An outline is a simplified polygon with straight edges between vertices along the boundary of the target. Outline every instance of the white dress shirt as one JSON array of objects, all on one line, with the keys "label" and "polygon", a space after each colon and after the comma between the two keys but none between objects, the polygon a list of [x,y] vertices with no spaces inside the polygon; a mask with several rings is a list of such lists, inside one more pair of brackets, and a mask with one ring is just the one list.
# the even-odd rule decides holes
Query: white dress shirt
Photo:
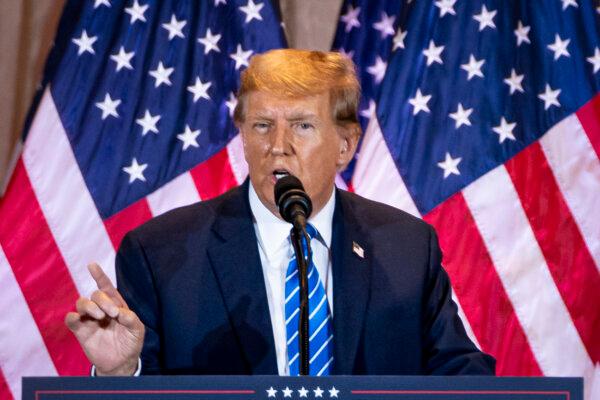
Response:
[{"label": "white dress shirt", "polygon": [[[287,338],[285,320],[285,281],[288,265],[293,253],[293,249],[289,236],[292,225],[280,219],[270,212],[262,203],[258,197],[251,183],[249,189],[249,201],[254,220],[254,224],[265,283],[274,338],[277,360],[278,374],[288,376],[289,372],[287,348]],[[312,238],[311,245],[314,262],[327,294],[330,311],[333,310],[333,295],[331,263],[331,248],[333,216],[335,207],[335,191],[332,191],[330,199],[319,213],[309,218],[309,222],[316,228],[320,235],[320,239]]]}]

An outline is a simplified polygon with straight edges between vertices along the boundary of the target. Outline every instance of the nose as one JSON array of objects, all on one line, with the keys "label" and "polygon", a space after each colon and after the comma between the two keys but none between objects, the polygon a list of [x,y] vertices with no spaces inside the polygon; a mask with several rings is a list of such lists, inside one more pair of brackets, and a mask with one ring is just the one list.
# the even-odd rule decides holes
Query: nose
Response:
[{"label": "nose", "polygon": [[272,155],[279,155],[277,156],[286,155],[289,151],[289,147],[287,127],[283,124],[279,124],[271,131],[270,140],[270,148]]}]

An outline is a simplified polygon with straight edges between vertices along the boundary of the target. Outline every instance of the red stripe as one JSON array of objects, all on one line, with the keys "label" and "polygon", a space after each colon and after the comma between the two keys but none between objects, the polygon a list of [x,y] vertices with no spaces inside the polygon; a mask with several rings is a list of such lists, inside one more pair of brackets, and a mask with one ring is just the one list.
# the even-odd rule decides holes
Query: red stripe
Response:
[{"label": "red stripe", "polygon": [[126,233],[142,224],[152,218],[152,214],[146,199],[144,198],[131,205],[125,209],[110,217],[104,221],[106,229],[115,249],[117,249]]},{"label": "red stripe", "polygon": [[3,201],[0,205],[0,242],[22,292],[56,368],[60,375],[88,374],[90,365],[74,336],[66,327],[63,321],[66,313],[72,310],[79,295],[65,262],[55,242],[36,197],[21,159],[17,164]]},{"label": "red stripe", "polygon": [[563,197],[550,167],[539,143],[535,142],[508,162],[506,167],[516,189],[530,224],[546,260],[550,272],[565,304],[593,362],[600,361],[600,298],[600,276],[591,255]]},{"label": "red stripe", "polygon": [[14,398],[12,394],[4,376],[1,369],[0,370],[0,399],[13,400]]},{"label": "red stripe", "polygon": [[[451,279],[453,288],[476,336],[483,350],[497,358],[497,375],[515,375],[538,376],[542,373],[529,345],[527,339],[498,275],[463,196],[458,193],[437,207],[423,218],[436,228],[444,255],[444,267]],[[481,295],[483,289],[486,295]]]},{"label": "red stripe", "polygon": [[600,158],[600,95],[598,95],[593,98],[581,108],[576,113],[585,131],[586,132],[598,158]]},{"label": "red stripe", "polygon": [[190,170],[190,173],[199,193],[201,200],[207,200],[217,196],[238,185],[237,181],[233,173],[226,148],[224,148],[209,159]]}]

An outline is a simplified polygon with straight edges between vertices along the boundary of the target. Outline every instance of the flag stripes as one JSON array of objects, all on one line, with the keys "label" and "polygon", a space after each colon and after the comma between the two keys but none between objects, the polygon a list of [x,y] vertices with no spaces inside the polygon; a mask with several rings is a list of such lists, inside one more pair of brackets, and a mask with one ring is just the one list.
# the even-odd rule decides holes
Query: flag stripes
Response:
[{"label": "flag stripes", "polygon": [[425,216],[425,220],[434,226],[439,236],[440,245],[444,255],[443,264],[450,277],[454,290],[470,325],[483,350],[492,354],[497,358],[497,371],[498,375],[519,376],[540,376],[542,372],[534,355],[524,331],[514,311],[513,306],[500,279],[469,209],[462,194],[458,193],[434,209]]},{"label": "flag stripes", "polygon": [[91,261],[95,261],[102,265],[111,266],[107,273],[114,281],[114,272],[112,268],[114,261],[115,253],[94,203],[82,176],[66,134],[61,124],[59,115],[49,89],[44,94],[29,134],[27,144],[24,148],[22,158],[37,199],[51,232],[79,292],[86,295],[90,294],[96,287],[85,266]]},{"label": "flag stripes", "polygon": [[[0,214],[4,216],[0,221],[0,244],[10,265],[56,369],[59,374],[84,373],[89,370],[90,365],[77,341],[64,324],[64,317],[68,311],[72,310],[79,294],[71,275],[58,248],[40,207],[21,159],[17,164],[3,201],[0,205]],[[11,315],[8,309],[5,315]]]},{"label": "flag stripes", "polygon": [[[0,377],[0,399],[11,398],[10,391],[17,397],[21,394],[21,376],[55,376],[57,372],[35,322],[19,285],[11,268],[7,268],[9,264],[0,246],[0,284],[2,288],[2,296],[0,296],[0,312],[6,316],[10,315],[10,318],[0,318],[0,330],[3,344],[0,348],[0,374],[6,382],[6,390],[10,389],[9,394],[5,396]],[[14,357],[15,353],[23,357]]]},{"label": "flag stripes", "polygon": [[600,265],[600,225],[595,218],[589,218],[600,210],[600,181],[600,161],[591,145],[588,135],[592,137],[600,134],[592,129],[584,130],[577,117],[573,115],[566,118],[550,129],[540,141],[542,148],[555,176],[563,196],[580,230],[599,271]]},{"label": "flag stripes", "polygon": [[[463,194],[488,251],[516,314],[527,336],[530,345],[542,370],[545,375],[570,374],[578,375],[590,368],[591,362],[551,276],[544,258],[525,215],[516,191],[504,166],[499,166],[463,190]],[[498,223],[498,221],[512,221],[509,223]],[[563,354],[569,354],[567,359]]]},{"label": "flag stripes", "polygon": [[[562,196],[555,179],[538,142],[535,142],[507,163],[506,168],[522,204],[536,239],[539,244],[555,284],[584,343],[592,361],[599,362],[600,341],[595,336],[600,330],[600,298],[597,294],[597,290],[600,286],[600,275],[572,216]],[[563,248],[569,248],[570,252],[564,252]]]}]

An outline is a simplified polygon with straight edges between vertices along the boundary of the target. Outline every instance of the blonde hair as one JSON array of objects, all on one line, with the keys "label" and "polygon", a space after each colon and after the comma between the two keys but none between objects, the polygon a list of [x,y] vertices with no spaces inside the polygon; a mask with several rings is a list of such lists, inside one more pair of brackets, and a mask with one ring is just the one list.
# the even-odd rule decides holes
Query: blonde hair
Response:
[{"label": "blonde hair", "polygon": [[358,118],[357,114],[360,94],[360,85],[357,79],[354,64],[350,59],[338,52],[326,52],[292,49],[277,49],[258,55],[253,56],[248,67],[241,75],[241,84],[238,93],[238,103],[234,112],[234,122],[239,123],[244,122],[245,112],[245,99],[247,94],[253,91],[266,91],[280,96],[292,98],[310,96],[329,91],[333,120],[339,125],[358,124]]}]

